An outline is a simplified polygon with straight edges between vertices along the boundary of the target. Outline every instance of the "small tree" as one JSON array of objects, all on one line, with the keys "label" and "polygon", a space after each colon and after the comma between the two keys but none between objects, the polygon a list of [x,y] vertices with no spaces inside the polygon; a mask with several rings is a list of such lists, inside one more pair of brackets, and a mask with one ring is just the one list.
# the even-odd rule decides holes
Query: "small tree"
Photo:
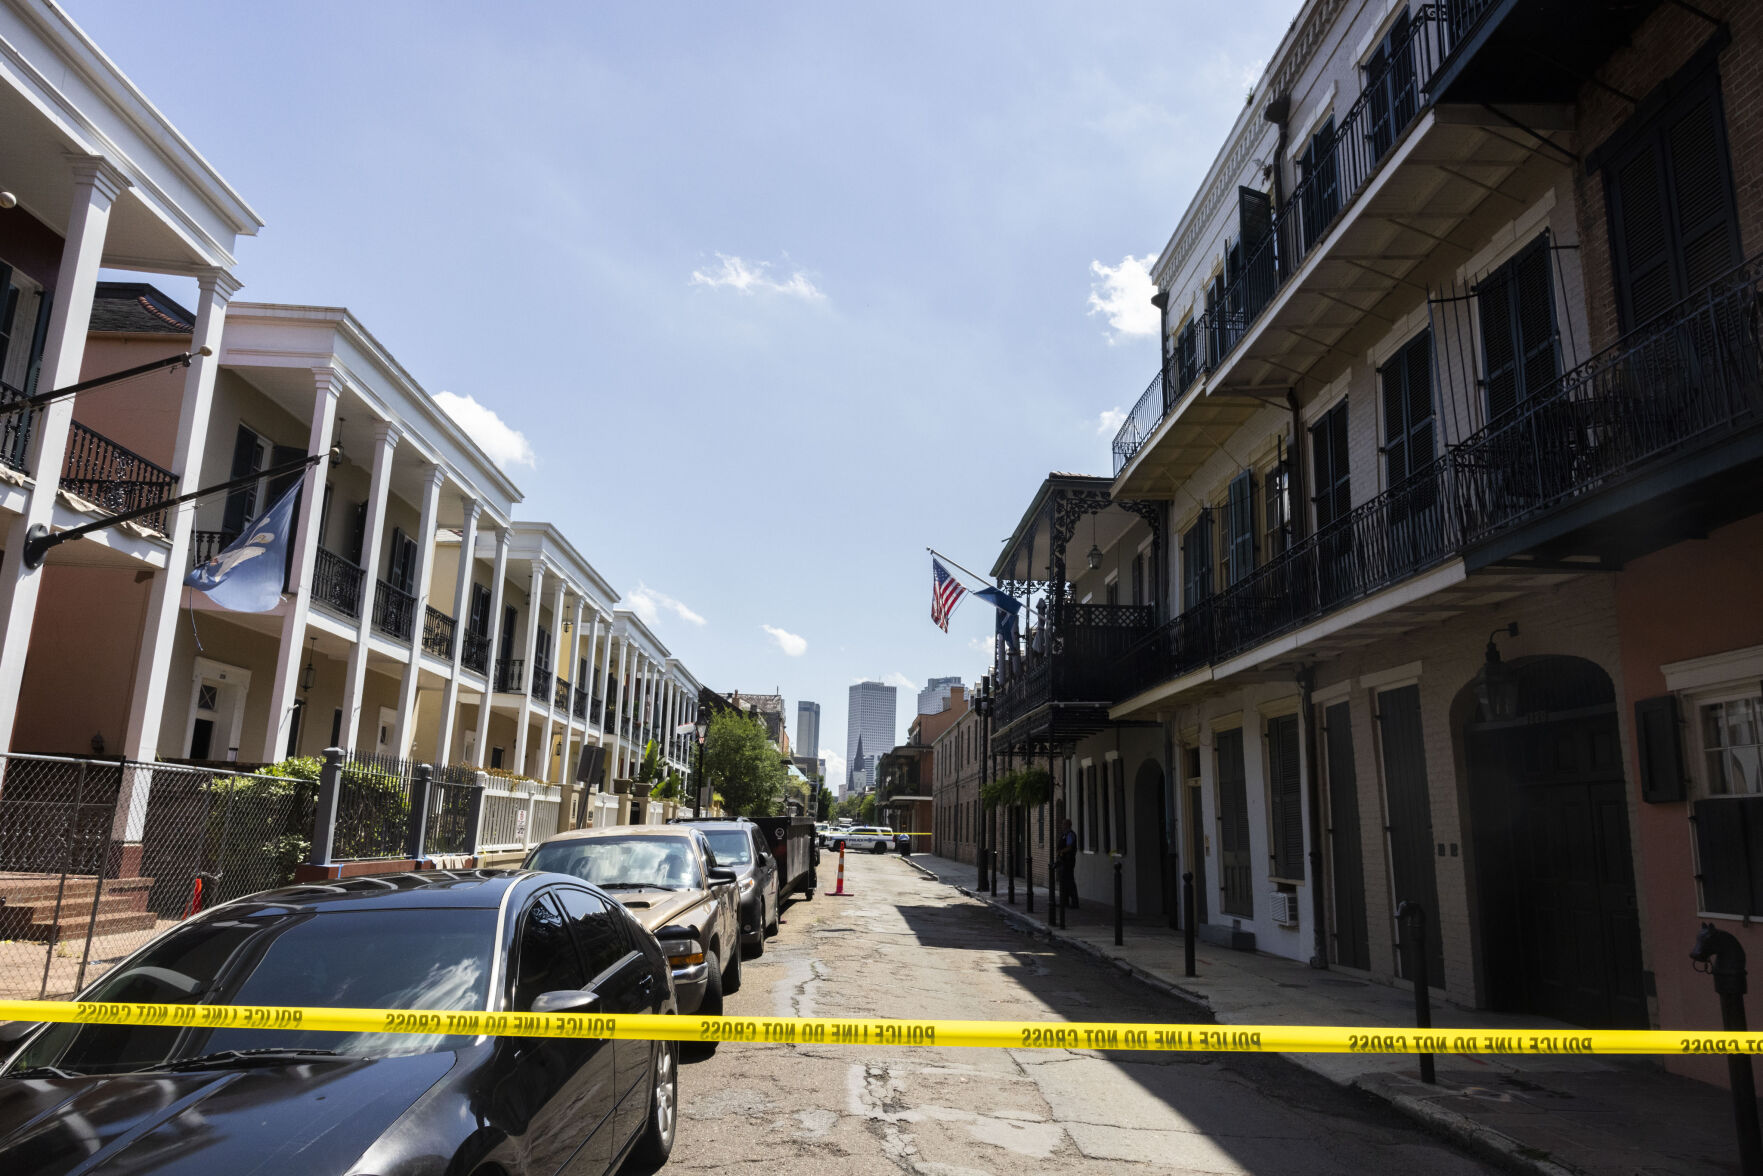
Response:
[{"label": "small tree", "polygon": [[818,793],[815,819],[820,822],[825,822],[829,820],[835,805],[835,799],[831,790],[822,785]]},{"label": "small tree", "polygon": [[752,816],[772,815],[786,784],[787,773],[757,716],[726,710],[712,717],[703,752],[704,773],[712,789],[722,797],[725,810],[733,815]]},{"label": "small tree", "polygon": [[858,808],[859,820],[861,824],[870,825],[875,822],[875,794],[867,793],[861,797]]}]

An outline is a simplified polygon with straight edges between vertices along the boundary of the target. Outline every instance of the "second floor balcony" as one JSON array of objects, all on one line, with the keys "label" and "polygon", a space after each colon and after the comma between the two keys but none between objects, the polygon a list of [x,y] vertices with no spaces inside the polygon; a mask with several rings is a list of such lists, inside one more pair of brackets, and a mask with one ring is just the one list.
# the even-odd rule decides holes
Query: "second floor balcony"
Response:
[{"label": "second floor balcony", "polygon": [[376,583],[373,620],[375,630],[399,640],[409,642],[414,631],[417,598],[381,578]]},{"label": "second floor balcony", "polygon": [[496,662],[494,680],[494,691],[501,693],[518,693],[524,690],[525,676],[523,659],[503,659]]},{"label": "second floor balcony", "polygon": [[999,662],[992,707],[993,729],[999,729],[1050,705],[1105,707],[1113,701],[1112,664],[1152,630],[1156,610],[1150,605],[1065,604],[1064,617],[1028,635],[1025,652],[1019,656],[1005,655]]},{"label": "second floor balcony", "polygon": [[463,636],[461,651],[461,663],[464,668],[480,674],[485,673],[488,665],[490,642],[488,635],[468,628]]},{"label": "second floor balcony", "polygon": [[1569,575],[1604,570],[1763,508],[1763,264],[1754,261],[1560,378],[1413,474],[1213,595],[1184,603],[1183,611],[1133,645],[1114,665],[1116,702],[1205,668],[1217,666],[1456,559],[1467,574],[1505,569]]},{"label": "second floor balcony", "polygon": [[360,619],[363,602],[363,591],[366,575],[361,567],[321,546],[317,548],[310,599],[350,619]]},{"label": "second floor balcony", "polygon": [[454,650],[455,630],[454,618],[430,606],[425,609],[423,644],[424,652],[441,659],[451,659]]},{"label": "second floor balcony", "polygon": [[[110,513],[120,513],[162,502],[174,495],[176,479],[172,473],[76,421],[70,425],[60,485],[70,493]],[[137,521],[163,533],[167,526],[166,512],[162,511],[144,516]]]}]

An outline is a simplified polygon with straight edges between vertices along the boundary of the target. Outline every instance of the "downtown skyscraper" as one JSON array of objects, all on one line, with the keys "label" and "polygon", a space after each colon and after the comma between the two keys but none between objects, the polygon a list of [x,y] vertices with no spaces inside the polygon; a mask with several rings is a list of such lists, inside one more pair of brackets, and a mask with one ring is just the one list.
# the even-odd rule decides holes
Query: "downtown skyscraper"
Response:
[{"label": "downtown skyscraper", "polygon": [[818,757],[820,753],[820,726],[821,708],[819,702],[799,701],[797,711],[797,727],[794,743],[796,754],[805,757]]},{"label": "downtown skyscraper", "polygon": [[850,686],[848,695],[846,791],[858,790],[873,784],[873,765],[875,760],[895,746],[897,688],[880,682],[864,681]]}]

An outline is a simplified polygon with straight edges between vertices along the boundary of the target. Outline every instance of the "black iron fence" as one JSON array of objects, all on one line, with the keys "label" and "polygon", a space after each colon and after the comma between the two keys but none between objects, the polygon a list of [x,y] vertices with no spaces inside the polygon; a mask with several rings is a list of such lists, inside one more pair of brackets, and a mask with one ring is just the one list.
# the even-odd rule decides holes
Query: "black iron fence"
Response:
[{"label": "black iron fence", "polygon": [[468,629],[463,636],[463,644],[461,652],[461,664],[466,668],[478,673],[485,673],[489,658],[490,640],[486,634]]},{"label": "black iron fence", "polygon": [[[161,502],[173,496],[175,476],[169,471],[78,422],[72,422],[69,428],[61,484],[71,493],[111,513],[120,513]],[[165,511],[140,516],[136,521],[161,532],[166,530]]]},{"label": "black iron fence", "polygon": [[197,909],[287,883],[309,852],[319,774],[314,760],[310,771],[235,772],[225,768],[22,755],[0,756],[0,992],[9,998],[66,997],[163,928]]},{"label": "black iron fence", "polygon": [[323,604],[347,617],[357,619],[361,616],[363,585],[366,573],[359,566],[320,546],[317,550],[310,599],[315,603]]},{"label": "black iron fence", "polygon": [[28,397],[27,392],[0,380],[0,463],[20,472],[29,472],[27,467],[29,444],[35,425],[39,410],[33,409],[9,410],[5,407]]},{"label": "black iron fence", "polygon": [[454,618],[428,605],[425,609],[423,641],[424,652],[443,659],[450,659],[453,654],[455,634]]},{"label": "black iron fence", "polygon": [[414,595],[406,592],[384,580],[376,580],[376,588],[372,624],[377,631],[400,640],[409,641],[413,635],[417,600]]},{"label": "black iron fence", "polygon": [[1160,368],[1125,419],[1113,440],[1112,449],[1114,462],[1113,471],[1116,475],[1148,440],[1171,408],[1165,370]]}]

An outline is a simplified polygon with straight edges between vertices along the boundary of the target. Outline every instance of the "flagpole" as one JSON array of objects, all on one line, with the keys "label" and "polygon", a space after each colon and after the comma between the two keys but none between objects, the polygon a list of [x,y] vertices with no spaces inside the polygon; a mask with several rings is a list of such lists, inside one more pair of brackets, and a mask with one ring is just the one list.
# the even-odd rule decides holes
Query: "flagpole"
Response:
[{"label": "flagpole", "polygon": [[980,576],[956,562],[951,558],[927,546],[926,550],[935,556],[939,557],[974,579],[979,581],[984,586],[990,588],[995,586],[984,577]]}]

